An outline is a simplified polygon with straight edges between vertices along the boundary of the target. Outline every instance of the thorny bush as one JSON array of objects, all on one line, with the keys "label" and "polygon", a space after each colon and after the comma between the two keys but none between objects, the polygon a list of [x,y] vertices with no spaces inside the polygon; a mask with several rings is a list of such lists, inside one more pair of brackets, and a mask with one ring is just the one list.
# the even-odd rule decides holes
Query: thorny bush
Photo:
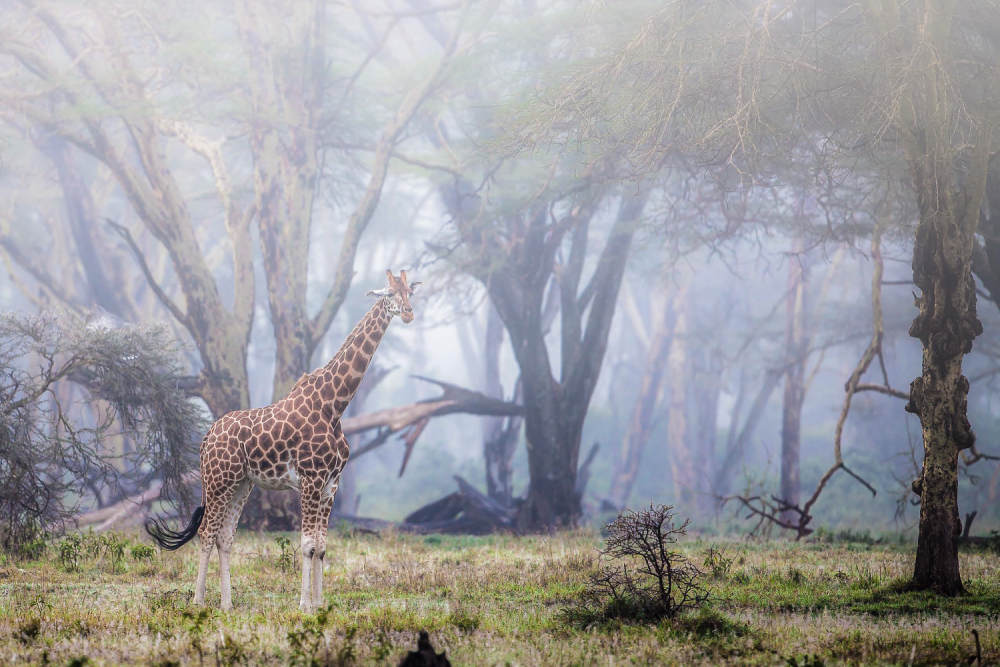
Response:
[{"label": "thorny bush", "polygon": [[[183,477],[197,466],[198,443],[206,425],[202,411],[183,391],[182,349],[170,339],[168,330],[161,326],[123,325],[50,313],[27,315],[5,312],[0,313],[0,546],[5,552],[30,558],[40,537],[48,533],[60,534],[84,505],[107,506],[158,480],[162,483],[161,498],[191,505],[197,496]],[[73,562],[72,553],[62,560]]]},{"label": "thorny bush", "polygon": [[689,519],[678,525],[675,520],[676,515],[670,505],[652,505],[647,509],[636,512],[626,509],[606,528],[608,535],[605,546],[600,552],[599,571],[593,574],[581,596],[563,612],[570,623],[584,626],[603,621],[648,622],[674,617],[681,612],[701,607],[709,599],[709,591],[702,584],[703,573],[683,555],[670,549],[686,532]]}]

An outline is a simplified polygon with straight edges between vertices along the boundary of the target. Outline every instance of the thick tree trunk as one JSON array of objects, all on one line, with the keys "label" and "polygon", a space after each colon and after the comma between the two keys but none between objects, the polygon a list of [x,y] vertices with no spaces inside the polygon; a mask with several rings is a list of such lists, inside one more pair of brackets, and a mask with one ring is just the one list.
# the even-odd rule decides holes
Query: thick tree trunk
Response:
[{"label": "thick tree trunk", "polygon": [[[781,439],[782,443],[779,497],[790,505],[798,505],[800,497],[801,412],[805,396],[805,368],[808,354],[807,293],[808,270],[801,255],[804,245],[801,239],[795,239],[793,247],[793,255],[790,259],[789,274],[789,290],[786,300],[786,331],[785,344],[788,362],[784,375],[784,386]],[[797,520],[797,516],[786,515],[786,519]]]},{"label": "thick tree trunk", "polygon": [[[616,510],[625,509],[637,476],[642,456],[651,434],[654,412],[661,392],[663,372],[670,352],[673,328],[670,316],[671,300],[664,293],[654,292],[651,296],[651,307],[652,331],[643,366],[643,372],[639,382],[639,390],[622,445],[608,497],[607,503]],[[675,298],[684,299],[679,293]]]},{"label": "thick tree trunk", "polygon": [[[516,304],[503,297],[499,289],[491,288],[491,295],[511,334],[523,384],[525,413],[525,431],[531,484],[519,515],[519,525],[528,531],[577,526],[582,510],[577,488],[577,474],[583,426],[604,358],[617,299],[636,226],[648,197],[648,189],[638,195],[627,195],[622,199],[616,219],[591,280],[593,291],[589,296],[577,294],[577,286],[587,239],[587,225],[579,225],[574,232],[569,266],[561,276],[562,347],[561,381],[557,382],[552,375],[542,322],[545,282],[539,281],[531,294],[525,317],[511,309]],[[585,327],[582,322],[581,298],[588,307]],[[515,334],[518,323],[523,327],[523,333]]]},{"label": "thick tree trunk", "polygon": [[914,481],[913,489],[921,498],[918,545],[912,587],[919,590],[933,590],[944,595],[953,596],[963,592],[958,556],[958,541],[962,531],[958,507],[958,457],[961,450],[972,445],[975,437],[967,417],[968,380],[962,374],[962,360],[983,328],[976,315],[976,293],[971,271],[971,245],[946,238],[943,233],[959,233],[954,219],[944,221],[924,218],[918,227],[913,260],[914,280],[922,292],[917,304],[921,310],[910,329],[911,335],[920,339],[924,347],[922,375],[912,382],[907,410],[920,417],[924,447],[922,476]]},{"label": "thick tree trunk", "polygon": [[898,69],[891,63],[889,75],[904,82],[893,120],[903,147],[919,212],[912,262],[914,282],[921,294],[915,301],[919,311],[910,328],[910,335],[920,340],[923,347],[922,374],[911,383],[907,411],[920,417],[925,455],[921,475],[912,486],[921,499],[918,545],[911,588],[952,596],[963,592],[957,548],[961,530],[958,508],[958,456],[975,441],[967,415],[968,380],[962,375],[962,361],[983,329],[976,315],[976,287],[971,271],[973,254],[995,131],[989,116],[977,116],[959,97],[948,68],[956,65],[956,54],[951,53],[957,4],[949,0],[930,0],[919,5],[917,31],[909,40],[899,38],[901,24],[898,13],[876,3],[866,3],[865,12],[872,30],[881,36],[891,34],[893,48],[912,43],[912,52],[888,61],[905,63]]}]

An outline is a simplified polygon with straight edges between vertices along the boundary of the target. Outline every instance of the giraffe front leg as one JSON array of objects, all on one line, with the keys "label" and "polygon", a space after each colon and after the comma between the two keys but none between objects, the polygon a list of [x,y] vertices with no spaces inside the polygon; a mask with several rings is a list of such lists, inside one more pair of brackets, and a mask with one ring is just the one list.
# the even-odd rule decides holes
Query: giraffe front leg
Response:
[{"label": "giraffe front leg", "polygon": [[316,541],[316,550],[313,561],[312,584],[312,604],[317,608],[323,604],[322,594],[325,556],[327,541],[329,517],[332,509],[337,488],[335,484],[329,498],[323,500],[314,533]]},{"label": "giraffe front leg", "polygon": [[299,606],[301,611],[305,613],[312,613],[312,608],[310,594],[311,583],[310,579],[312,571],[312,558],[311,554],[314,549],[309,543],[303,531],[302,538],[302,577],[300,602]]}]

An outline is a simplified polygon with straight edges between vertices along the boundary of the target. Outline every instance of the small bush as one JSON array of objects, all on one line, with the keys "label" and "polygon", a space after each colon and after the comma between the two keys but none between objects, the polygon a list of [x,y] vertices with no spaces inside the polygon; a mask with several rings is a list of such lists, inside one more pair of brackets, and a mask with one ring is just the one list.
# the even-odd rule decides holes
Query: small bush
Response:
[{"label": "small bush", "polygon": [[24,647],[34,643],[41,633],[41,624],[39,618],[33,618],[26,621],[19,627],[17,636],[18,640]]},{"label": "small bush", "polygon": [[111,562],[111,569],[113,573],[117,571],[120,565],[123,565],[125,556],[129,546],[128,539],[116,533],[112,532],[99,536],[98,543],[105,558]]},{"label": "small bush", "polygon": [[990,536],[984,540],[983,545],[984,548],[994,554],[1000,556],[1000,532],[991,529]]},{"label": "small bush", "polygon": [[249,656],[244,646],[227,634],[224,638],[222,644],[217,650],[217,662],[223,665],[229,666],[233,666],[245,664],[249,662]]},{"label": "small bush", "polygon": [[142,544],[136,544],[131,547],[131,555],[134,560],[140,562],[147,562],[151,561],[155,554],[154,548],[148,545]]},{"label": "small bush", "polygon": [[734,563],[740,554],[729,556],[724,549],[717,548],[713,543],[705,553],[705,558],[702,564],[710,571],[713,578],[718,579],[724,578],[728,576]]},{"label": "small bush", "polygon": [[279,534],[274,540],[279,549],[279,554],[276,561],[277,565],[282,572],[291,571],[294,567],[295,563],[294,558],[294,550],[291,546],[290,538]]},{"label": "small bush", "polygon": [[356,658],[355,638],[357,631],[356,626],[347,628],[343,642],[334,652],[326,638],[327,629],[331,620],[332,604],[317,610],[315,615],[305,618],[298,629],[288,632],[287,636],[290,646],[290,652],[287,663],[293,665],[304,665],[310,667],[319,667],[320,665],[343,666],[355,664]]},{"label": "small bush", "polygon": [[77,534],[69,534],[60,541],[57,548],[59,562],[67,571],[72,572],[79,569],[80,562],[84,555],[85,549],[81,536]]},{"label": "small bush", "polygon": [[469,614],[461,611],[457,611],[451,613],[448,619],[448,623],[458,629],[459,631],[468,633],[477,630],[480,624],[480,618],[474,614]]},{"label": "small bush", "polygon": [[606,529],[608,536],[605,548],[600,551],[601,561],[599,571],[593,575],[579,599],[563,611],[569,622],[581,625],[610,620],[629,622],[649,622],[674,617],[681,612],[700,607],[708,600],[709,592],[701,583],[704,574],[684,556],[670,548],[685,534],[689,520],[677,526],[672,506],[651,505],[649,509],[638,512],[625,510]]},{"label": "small bush", "polygon": [[204,664],[205,649],[203,642],[207,630],[206,626],[211,612],[204,608],[193,611],[185,610],[182,614],[182,620],[184,624],[184,628],[188,636],[190,646],[199,655],[199,664]]}]

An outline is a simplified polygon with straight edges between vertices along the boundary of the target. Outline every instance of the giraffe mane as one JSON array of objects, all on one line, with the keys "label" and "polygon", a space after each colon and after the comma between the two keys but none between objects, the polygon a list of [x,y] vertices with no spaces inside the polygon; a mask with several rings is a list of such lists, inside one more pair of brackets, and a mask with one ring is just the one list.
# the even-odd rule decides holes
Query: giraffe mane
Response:
[{"label": "giraffe mane", "polygon": [[[375,303],[365,316],[358,322],[354,328],[348,335],[338,350],[330,360],[336,360],[341,358],[348,347],[352,344],[364,325],[368,314],[389,297],[381,297]],[[290,396],[298,389],[319,370],[326,369],[326,364],[317,369],[303,374],[296,382],[289,391],[285,398]]]}]

